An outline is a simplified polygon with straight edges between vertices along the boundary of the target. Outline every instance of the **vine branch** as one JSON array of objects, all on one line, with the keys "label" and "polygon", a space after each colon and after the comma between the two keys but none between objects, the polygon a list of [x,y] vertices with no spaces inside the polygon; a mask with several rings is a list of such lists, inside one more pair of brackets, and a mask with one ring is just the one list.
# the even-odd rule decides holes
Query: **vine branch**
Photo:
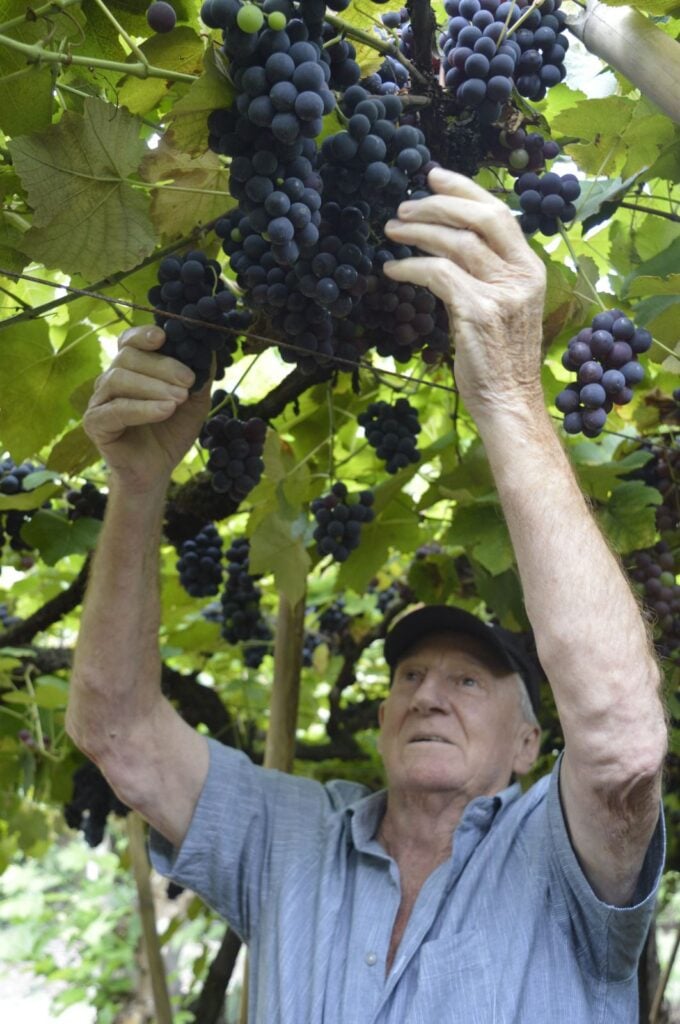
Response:
[{"label": "vine branch", "polygon": [[421,84],[426,84],[427,80],[408,58],[391,42],[387,42],[346,22],[341,18],[326,11],[323,19],[348,37],[364,44],[382,54],[393,57],[405,66],[413,79]]},{"label": "vine branch", "polygon": [[75,65],[112,71],[144,79],[149,78],[159,78],[169,81],[185,82],[192,83],[197,80],[198,76],[161,68],[147,63],[126,63],[79,55],[50,51],[38,45],[26,44],[0,33],[0,44],[28,56],[28,62],[38,64],[42,62],[52,64]]}]

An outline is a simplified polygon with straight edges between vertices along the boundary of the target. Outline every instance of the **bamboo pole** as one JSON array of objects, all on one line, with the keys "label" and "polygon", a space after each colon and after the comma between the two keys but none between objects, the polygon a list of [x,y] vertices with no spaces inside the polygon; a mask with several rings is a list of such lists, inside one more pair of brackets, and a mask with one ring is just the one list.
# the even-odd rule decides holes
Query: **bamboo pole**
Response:
[{"label": "bamboo pole", "polygon": [[628,79],[667,116],[680,124],[680,44],[655,26],[649,18],[631,7],[609,7],[597,0],[587,0],[585,9],[567,19],[567,27],[590,51],[604,60]]},{"label": "bamboo pole", "polygon": [[662,1004],[664,995],[680,946],[680,924],[678,924],[673,947],[667,964],[659,980],[650,1012],[649,1019],[649,1024],[658,1024]]},{"label": "bamboo pole", "polygon": [[144,949],[150,972],[155,1010],[155,1024],[173,1024],[172,1013],[167,984],[165,969],[157,933],[154,902],[150,881],[150,868],[145,841],[145,824],[137,813],[131,811],[127,817],[127,826],[130,856],[138,895],[139,911],[142,924]]},{"label": "bamboo pole", "polygon": [[[270,709],[270,718],[265,748],[264,767],[290,773],[293,767],[304,628],[305,594],[293,605],[284,593],[280,590],[274,652],[274,673]],[[248,960],[245,964],[240,1019],[241,1024],[247,1024],[248,1012]]]}]

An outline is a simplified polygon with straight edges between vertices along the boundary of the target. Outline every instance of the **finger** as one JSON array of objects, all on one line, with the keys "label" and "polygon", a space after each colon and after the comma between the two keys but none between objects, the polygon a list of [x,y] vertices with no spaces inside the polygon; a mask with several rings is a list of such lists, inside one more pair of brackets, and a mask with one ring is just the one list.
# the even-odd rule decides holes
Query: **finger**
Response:
[{"label": "finger", "polygon": [[155,325],[149,326],[138,326],[126,329],[119,337],[118,342],[119,351],[127,346],[147,350],[154,351],[161,347],[165,340],[165,332],[159,327]]},{"label": "finger", "polygon": [[484,205],[506,207],[501,201],[487,190],[466,176],[443,168],[433,168],[428,175],[427,184],[434,193],[456,196],[485,204]]},{"label": "finger", "polygon": [[385,226],[385,233],[396,240],[430,254],[451,259],[474,277],[488,282],[495,280],[507,273],[506,264],[473,232],[466,229],[446,227],[436,224],[407,223],[397,220],[389,220]]},{"label": "finger", "polygon": [[426,287],[442,300],[453,313],[463,316],[468,315],[468,297],[478,293],[477,282],[463,268],[446,258],[423,256],[390,261],[383,265],[383,272],[392,280]]},{"label": "finger", "polygon": [[187,399],[189,393],[187,388],[118,366],[116,366],[103,375],[93,397],[92,406],[102,405],[110,401],[120,398],[155,400],[159,401],[170,400],[181,403]]},{"label": "finger", "polygon": [[174,414],[177,404],[170,400],[141,400],[118,398],[101,406],[89,407],[85,414],[83,422],[86,432],[98,446],[104,446],[117,440],[127,428],[141,426],[164,421]]},{"label": "finger", "polygon": [[508,207],[491,197],[492,203],[450,193],[443,193],[400,204],[397,212],[399,219],[409,223],[418,222],[443,225],[474,231],[502,259],[508,262],[524,261],[533,256],[519,225]]},{"label": "finger", "polygon": [[176,359],[151,351],[142,351],[132,345],[125,344],[121,349],[104,375],[116,367],[120,367],[164,381],[168,383],[190,388],[195,379],[195,375],[191,369]]}]

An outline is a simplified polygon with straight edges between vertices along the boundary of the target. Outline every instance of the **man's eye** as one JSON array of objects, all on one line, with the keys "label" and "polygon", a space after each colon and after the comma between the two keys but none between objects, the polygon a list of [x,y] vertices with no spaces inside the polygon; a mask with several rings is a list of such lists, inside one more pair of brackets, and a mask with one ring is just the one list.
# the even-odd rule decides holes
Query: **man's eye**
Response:
[{"label": "man's eye", "polygon": [[477,679],[473,677],[461,677],[460,682],[464,687],[469,688],[473,688],[478,686],[479,684]]}]

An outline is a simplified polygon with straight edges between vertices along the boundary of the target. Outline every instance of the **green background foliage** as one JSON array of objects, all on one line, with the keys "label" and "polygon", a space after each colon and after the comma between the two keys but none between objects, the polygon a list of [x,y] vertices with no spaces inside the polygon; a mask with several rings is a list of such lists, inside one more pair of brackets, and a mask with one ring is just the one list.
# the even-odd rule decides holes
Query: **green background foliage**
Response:
[{"label": "green background foliage", "polygon": [[[71,776],[83,759],[64,734],[64,713],[86,561],[99,533],[96,519],[68,520],[66,493],[89,480],[105,490],[106,471],[79,423],[97,376],[108,365],[122,329],[152,320],[147,300],[161,255],[198,246],[219,258],[219,244],[210,226],[230,207],[229,160],[207,150],[207,113],[234,100],[215,37],[199,20],[197,0],[176,4],[179,25],[167,36],[148,35],[144,0],[62,0],[31,9],[21,0],[0,0],[0,186],[3,198],[0,220],[0,452],[37,468],[21,496],[0,495],[0,517],[23,513],[20,551],[4,540],[0,602],[13,618],[0,640],[0,871],[20,857],[45,857],[62,828],[58,811],[71,796]],[[348,619],[340,633],[324,633],[302,675],[296,770],[323,779],[339,774],[377,786],[381,781],[374,734],[376,704],[385,687],[379,640],[385,599],[389,616],[414,601],[454,602],[516,630],[528,628],[513,553],[476,427],[456,393],[447,364],[426,368],[417,358],[404,367],[376,356],[372,364],[323,384],[295,387],[295,399],[269,420],[263,480],[235,512],[217,521],[225,542],[244,534],[251,539],[251,570],[261,574],[264,612],[273,625],[280,593],[294,602],[307,594],[306,632],[317,633],[322,612],[340,600]],[[553,399],[571,377],[559,362],[567,341],[604,306],[617,306],[654,335],[654,346],[642,359],[647,374],[632,403],[615,409],[599,439],[564,438],[584,491],[612,547],[629,567],[631,554],[660,540],[655,512],[663,496],[640,476],[651,457],[650,446],[677,445],[680,407],[671,397],[680,370],[680,129],[618,74],[615,93],[596,99],[584,93],[574,74],[538,104],[521,103],[528,124],[559,142],[564,155],[552,169],[578,169],[583,190],[568,237],[530,240],[548,268],[543,378],[546,401],[560,430]],[[273,668],[271,653],[253,670],[203,614],[208,601],[189,597],[177,581],[175,548],[167,541],[162,548],[163,621],[160,640],[168,691],[183,715],[206,732],[262,757]],[[361,546],[340,568],[318,558],[308,504],[338,478],[354,489],[375,488],[375,520],[364,529]],[[370,402],[406,396],[421,414],[420,463],[389,477],[355,421]],[[257,413],[291,369],[277,355],[265,327],[242,345],[222,384],[248,409]],[[670,838],[669,865],[680,867],[680,685],[677,661],[663,661],[671,727],[666,804]],[[207,487],[203,451],[195,446],[174,475],[171,495],[179,508],[202,515]],[[549,770],[562,741],[547,690],[542,752],[533,777]],[[341,20],[370,34],[380,13],[402,5],[355,0]],[[677,39],[680,10],[672,1],[649,0],[636,6]],[[511,177],[488,161],[476,179],[515,205]],[[357,43],[358,58],[366,75],[383,61],[370,46]],[[680,554],[677,530],[662,537]],[[335,112],[323,131],[339,129]]]}]

